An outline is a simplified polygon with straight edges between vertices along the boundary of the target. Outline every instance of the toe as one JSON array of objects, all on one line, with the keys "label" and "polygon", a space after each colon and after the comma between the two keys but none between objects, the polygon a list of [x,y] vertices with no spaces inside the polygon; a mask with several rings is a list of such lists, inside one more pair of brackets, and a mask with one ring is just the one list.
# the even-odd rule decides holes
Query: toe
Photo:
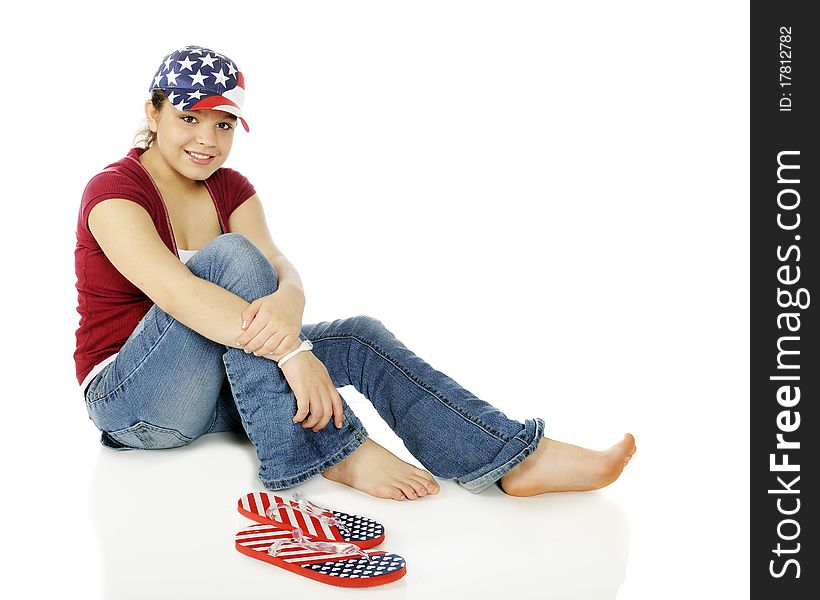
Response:
[{"label": "toe", "polygon": [[422,483],[422,485],[426,488],[426,492],[430,494],[436,494],[439,490],[439,486],[432,475],[425,471],[420,470],[414,474],[414,479]]},{"label": "toe", "polygon": [[402,482],[398,484],[399,489],[401,489],[407,499],[414,500],[418,499],[418,496],[415,491],[413,486],[406,482]]},{"label": "toe", "polygon": [[436,481],[430,479],[426,477],[416,477],[415,479],[420,482],[424,489],[425,493],[430,495],[438,493],[440,488]]},{"label": "toe", "polygon": [[412,487],[415,491],[419,497],[423,497],[427,495],[428,491],[425,483],[418,478],[414,477],[409,482]]}]

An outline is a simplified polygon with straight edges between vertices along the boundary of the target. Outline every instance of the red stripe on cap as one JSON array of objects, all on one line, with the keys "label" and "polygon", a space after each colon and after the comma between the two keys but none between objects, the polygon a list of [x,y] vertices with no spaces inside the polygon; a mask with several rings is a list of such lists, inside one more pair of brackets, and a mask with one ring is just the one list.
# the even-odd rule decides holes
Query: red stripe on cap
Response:
[{"label": "red stripe on cap", "polygon": [[230,105],[238,109],[239,107],[236,103],[220,95],[214,95],[203,99],[196,103],[191,108],[187,109],[191,111],[196,110],[202,110],[211,109],[216,106],[225,105]]}]

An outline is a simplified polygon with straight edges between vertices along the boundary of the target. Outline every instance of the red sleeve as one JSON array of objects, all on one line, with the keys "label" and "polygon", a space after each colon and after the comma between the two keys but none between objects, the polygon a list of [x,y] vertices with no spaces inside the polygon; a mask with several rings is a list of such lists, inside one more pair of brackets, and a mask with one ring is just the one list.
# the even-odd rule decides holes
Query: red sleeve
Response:
[{"label": "red sleeve", "polygon": [[122,174],[110,171],[103,171],[92,178],[87,185],[82,196],[80,212],[81,224],[88,231],[88,216],[92,208],[102,201],[111,198],[120,198],[130,200],[140,205],[153,217],[151,204],[146,196],[144,189],[137,182]]},{"label": "red sleeve", "polygon": [[233,169],[224,167],[220,170],[224,171],[225,191],[225,196],[227,204],[227,218],[239,206],[248,199],[256,194],[255,188],[246,177],[239,172]]}]

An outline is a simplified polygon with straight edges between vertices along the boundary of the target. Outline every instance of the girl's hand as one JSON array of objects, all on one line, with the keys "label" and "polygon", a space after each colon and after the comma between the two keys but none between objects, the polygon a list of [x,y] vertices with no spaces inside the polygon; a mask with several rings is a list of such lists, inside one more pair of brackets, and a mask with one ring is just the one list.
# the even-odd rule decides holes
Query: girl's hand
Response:
[{"label": "girl's hand", "polygon": [[310,351],[301,352],[290,359],[283,365],[281,369],[297,400],[297,411],[293,419],[294,424],[302,422],[302,428],[311,428],[315,432],[325,428],[332,417],[335,425],[339,429],[343,422],[343,407],[341,398],[324,364]]},{"label": "girl's hand", "polygon": [[277,292],[254,300],[242,313],[243,327],[245,331],[236,341],[237,347],[243,347],[247,353],[253,353],[259,356],[270,355],[281,356],[297,347],[300,342],[301,325],[304,303],[300,302],[298,294],[289,292],[289,288],[280,288]]}]

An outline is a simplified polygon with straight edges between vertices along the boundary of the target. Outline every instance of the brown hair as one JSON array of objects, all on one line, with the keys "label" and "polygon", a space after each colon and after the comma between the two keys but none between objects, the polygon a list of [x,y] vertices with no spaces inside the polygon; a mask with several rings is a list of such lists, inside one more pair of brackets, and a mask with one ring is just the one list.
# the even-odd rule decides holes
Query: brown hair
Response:
[{"label": "brown hair", "polygon": [[[146,120],[145,126],[135,134],[132,143],[134,146],[146,149],[150,148],[157,138],[156,133],[152,131],[148,125]],[[167,99],[165,91],[161,89],[153,89],[151,97],[151,101],[154,108],[161,111],[164,103]]]}]

